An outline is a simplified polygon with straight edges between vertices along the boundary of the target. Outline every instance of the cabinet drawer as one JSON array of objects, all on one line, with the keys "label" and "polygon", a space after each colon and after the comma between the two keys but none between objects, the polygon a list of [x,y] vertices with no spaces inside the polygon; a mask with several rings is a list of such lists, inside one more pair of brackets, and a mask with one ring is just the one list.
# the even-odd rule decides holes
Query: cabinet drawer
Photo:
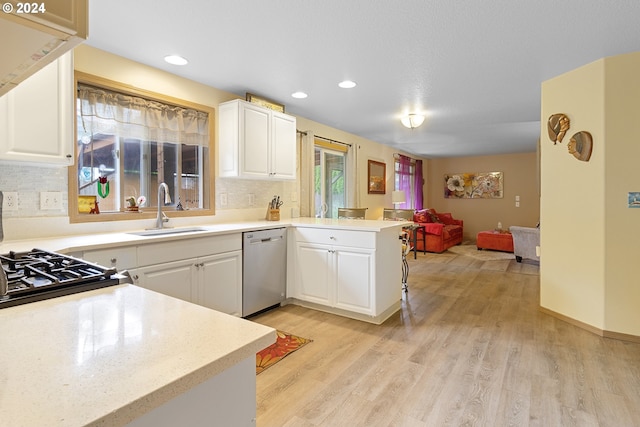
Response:
[{"label": "cabinet drawer", "polygon": [[119,271],[126,269],[131,269],[137,267],[136,252],[136,248],[133,246],[129,247],[124,247],[101,250],[84,251],[83,259],[96,263],[104,267],[115,267]]},{"label": "cabinet drawer", "polygon": [[242,239],[240,233],[229,234],[209,237],[193,238],[189,238],[159,243],[141,244],[138,248],[137,255],[138,265],[143,266],[154,265],[162,263],[223,253],[242,249]]},{"label": "cabinet drawer", "polygon": [[347,230],[312,228],[298,227],[296,230],[296,241],[303,242],[324,244],[373,249],[374,249],[376,240],[376,232]]}]

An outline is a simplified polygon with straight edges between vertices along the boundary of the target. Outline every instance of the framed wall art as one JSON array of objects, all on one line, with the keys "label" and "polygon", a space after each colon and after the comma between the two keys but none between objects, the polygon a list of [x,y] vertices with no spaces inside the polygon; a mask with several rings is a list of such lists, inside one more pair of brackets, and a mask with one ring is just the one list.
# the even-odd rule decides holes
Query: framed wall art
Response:
[{"label": "framed wall art", "polygon": [[370,160],[368,160],[368,194],[386,194],[386,163]]},{"label": "framed wall art", "polygon": [[456,198],[460,199],[473,198],[489,199],[492,198],[503,198],[503,172],[483,172],[479,173],[470,173],[444,174],[444,198]]}]

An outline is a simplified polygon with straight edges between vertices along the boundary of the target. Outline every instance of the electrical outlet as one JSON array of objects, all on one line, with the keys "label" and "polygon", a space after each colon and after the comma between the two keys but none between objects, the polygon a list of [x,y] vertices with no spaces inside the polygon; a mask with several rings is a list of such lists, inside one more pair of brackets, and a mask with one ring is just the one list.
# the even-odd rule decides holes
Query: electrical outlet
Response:
[{"label": "electrical outlet", "polygon": [[40,210],[62,210],[62,192],[40,192]]},{"label": "electrical outlet", "polygon": [[248,194],[249,198],[249,206],[251,207],[255,206],[256,200],[255,195],[254,193],[250,193]]},{"label": "electrical outlet", "polygon": [[515,207],[520,207],[520,202],[518,201],[515,202]]},{"label": "electrical outlet", "polygon": [[6,211],[17,211],[18,209],[18,193],[16,192],[4,192],[3,195],[3,204],[2,209]]},{"label": "electrical outlet", "polygon": [[223,207],[227,206],[228,204],[228,197],[227,193],[220,193],[220,206]]}]

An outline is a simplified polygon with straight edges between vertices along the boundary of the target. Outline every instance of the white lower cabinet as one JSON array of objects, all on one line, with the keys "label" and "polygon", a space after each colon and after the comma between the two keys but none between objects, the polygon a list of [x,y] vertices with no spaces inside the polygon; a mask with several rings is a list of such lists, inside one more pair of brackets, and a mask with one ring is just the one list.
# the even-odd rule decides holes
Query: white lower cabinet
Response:
[{"label": "white lower cabinet", "polygon": [[233,252],[215,255],[200,259],[197,273],[198,277],[197,284],[197,304],[240,317],[242,314],[242,251],[235,251]]},{"label": "white lower cabinet", "polygon": [[194,294],[193,289],[196,276],[195,271],[196,269],[194,260],[183,260],[179,261],[171,262],[151,266],[143,267],[130,272],[136,285],[170,296],[189,302],[194,302]]},{"label": "white lower cabinet", "polygon": [[369,249],[362,249],[307,243],[298,243],[297,247],[298,263],[298,298],[307,301],[360,313],[373,315],[373,310],[371,294],[373,286],[375,253]]},{"label": "white lower cabinet", "polygon": [[374,315],[374,308],[372,294],[374,290],[375,280],[375,255],[374,251],[367,249],[343,248],[334,248],[333,269],[335,273],[335,307],[342,309]]},{"label": "white lower cabinet", "polygon": [[242,315],[242,245],[241,234],[226,235],[176,240],[169,242],[160,242],[104,249],[88,250],[74,255],[106,267],[115,267],[120,273],[127,269],[134,284],[154,291],[239,317]]},{"label": "white lower cabinet", "polygon": [[144,267],[137,269],[131,273],[136,285],[170,296],[201,305],[218,311],[237,316],[241,316],[242,310],[242,251],[232,252]]}]

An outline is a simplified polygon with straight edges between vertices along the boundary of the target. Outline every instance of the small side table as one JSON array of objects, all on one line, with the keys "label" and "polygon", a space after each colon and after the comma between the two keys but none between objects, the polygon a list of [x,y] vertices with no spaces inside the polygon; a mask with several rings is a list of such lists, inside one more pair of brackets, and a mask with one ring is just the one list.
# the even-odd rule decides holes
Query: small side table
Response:
[{"label": "small side table", "polygon": [[411,232],[412,236],[412,249],[411,249],[414,253],[414,259],[417,259],[417,248],[418,230],[422,230],[423,253],[426,253],[426,233],[425,226],[416,223],[411,225],[403,226],[403,230]]}]

